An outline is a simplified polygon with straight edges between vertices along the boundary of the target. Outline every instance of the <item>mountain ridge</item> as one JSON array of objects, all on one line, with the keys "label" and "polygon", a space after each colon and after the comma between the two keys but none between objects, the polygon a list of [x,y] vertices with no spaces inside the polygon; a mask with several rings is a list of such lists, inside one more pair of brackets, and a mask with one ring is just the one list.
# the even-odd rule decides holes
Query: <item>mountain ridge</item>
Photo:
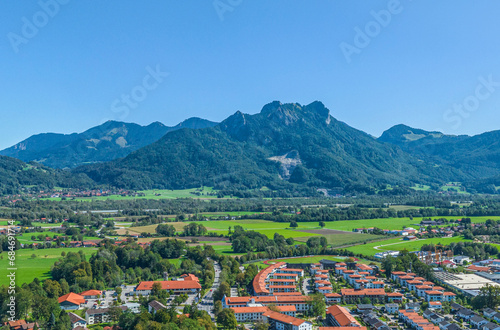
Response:
[{"label": "mountain ridge", "polygon": [[[182,129],[166,135],[156,142],[132,153],[124,158],[107,163],[78,167],[75,172],[86,174],[97,182],[114,185],[131,186],[137,189],[156,188],[180,189],[203,185],[225,188],[229,186],[244,189],[255,189],[263,186],[290,187],[296,184],[327,188],[352,185],[410,184],[419,181],[437,183],[437,177],[450,178],[456,176],[467,176],[452,168],[444,168],[434,164],[423,163],[404,152],[399,147],[377,141],[368,134],[352,127],[332,117],[329,110],[319,101],[303,106],[297,103],[283,104],[276,101],[265,105],[259,113],[251,115],[238,111],[215,126],[195,131]],[[283,161],[292,152],[294,156],[293,171],[285,167]]]},{"label": "mountain ridge", "polygon": [[55,168],[73,168],[83,164],[108,161],[126,156],[131,152],[154,142],[169,132],[183,128],[198,128],[211,127],[217,123],[196,117],[192,117],[174,126],[170,127],[158,122],[154,122],[146,126],[142,126],[138,124],[115,121],[107,121],[100,125],[90,128],[83,132],[67,134],[51,133],[36,134],[10,147],[0,151],[0,155],[16,158],[26,162],[34,161]]}]

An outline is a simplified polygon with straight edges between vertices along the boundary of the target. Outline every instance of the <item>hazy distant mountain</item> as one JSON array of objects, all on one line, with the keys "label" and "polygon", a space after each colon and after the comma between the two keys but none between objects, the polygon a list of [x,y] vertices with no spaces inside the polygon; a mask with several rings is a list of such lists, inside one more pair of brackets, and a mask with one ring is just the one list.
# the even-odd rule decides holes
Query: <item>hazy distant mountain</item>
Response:
[{"label": "hazy distant mountain", "polygon": [[415,182],[442,182],[456,178],[472,178],[460,170],[414,157],[397,146],[378,141],[369,135],[333,118],[321,102],[315,102],[306,106],[273,102],[263,107],[260,113],[253,115],[237,112],[215,127],[197,130],[180,130],[169,133],[156,142],[132,153],[125,158],[106,163],[80,167],[75,172],[86,174],[97,182],[138,189],[149,188],[184,188],[202,185],[233,188],[288,187],[295,184],[327,188],[361,185],[375,186],[383,184],[411,184]]},{"label": "hazy distant mountain", "polygon": [[0,155],[16,158],[26,162],[34,161],[55,168],[71,168],[84,164],[108,161],[123,157],[140,148],[156,141],[168,132],[184,128],[200,129],[213,126],[217,123],[198,118],[190,118],[173,127],[169,127],[157,122],[145,126],[129,123],[110,121],[81,133],[63,134],[48,133],[35,135],[7,149],[0,151]]},{"label": "hazy distant mountain", "polygon": [[487,178],[496,176],[500,174],[500,131],[493,131],[474,136],[468,136],[464,135],[458,136],[446,135],[440,132],[430,132],[413,128],[403,125],[397,125],[386,131],[382,135],[378,140],[384,142],[397,145],[407,152],[426,161],[429,161],[453,167],[474,178]]}]

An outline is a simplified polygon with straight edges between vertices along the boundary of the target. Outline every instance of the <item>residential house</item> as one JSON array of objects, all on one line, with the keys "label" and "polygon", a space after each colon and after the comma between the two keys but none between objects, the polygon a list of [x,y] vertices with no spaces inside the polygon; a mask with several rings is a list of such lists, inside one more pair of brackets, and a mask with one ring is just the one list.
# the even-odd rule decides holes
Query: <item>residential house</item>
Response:
[{"label": "residential house", "polygon": [[68,315],[70,319],[71,324],[73,329],[77,327],[81,327],[85,328],[87,324],[86,320],[74,313],[70,312],[68,312]]},{"label": "residential house", "polygon": [[159,302],[160,301],[154,300],[150,302],[149,301],[148,308],[148,312],[152,314],[156,314],[159,311],[163,309],[166,309],[166,306]]},{"label": "residential house", "polygon": [[477,329],[481,329],[482,326],[488,323],[489,322],[485,319],[477,315],[475,315],[469,319],[469,323],[472,324],[470,325]]},{"label": "residential house", "polygon": [[[109,316],[109,314],[110,308],[102,308],[98,309],[88,309],[85,313],[85,321],[86,319],[88,325],[98,324],[103,323],[110,321]],[[122,311],[126,311],[128,307],[124,306],[119,306],[118,308],[122,309]]]},{"label": "residential house", "polygon": [[390,314],[394,314],[398,312],[399,308],[399,305],[394,303],[387,303],[389,304],[385,304],[385,307],[386,313]]}]

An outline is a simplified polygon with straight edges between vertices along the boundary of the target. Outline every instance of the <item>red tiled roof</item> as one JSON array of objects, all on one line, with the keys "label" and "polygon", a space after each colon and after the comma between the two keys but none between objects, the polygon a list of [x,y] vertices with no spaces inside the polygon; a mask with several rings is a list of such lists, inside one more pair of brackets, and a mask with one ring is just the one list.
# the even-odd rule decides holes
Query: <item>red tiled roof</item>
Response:
[{"label": "red tiled roof", "polygon": [[306,322],[306,321],[287,315],[272,311],[270,311],[270,310],[263,314],[268,318],[270,318],[284,324],[290,324],[298,327],[299,326]]},{"label": "red tiled roof", "polygon": [[481,272],[486,272],[490,271],[491,268],[489,267],[485,267],[473,265],[469,265],[471,266],[467,267],[467,270]]},{"label": "red tiled roof", "polygon": [[403,297],[404,295],[400,293],[394,292],[392,293],[387,293],[387,296],[390,297]]},{"label": "red tiled roof", "polygon": [[98,296],[102,295],[102,291],[98,290],[89,290],[85,291],[79,294],[82,296]]},{"label": "red tiled roof", "polygon": [[261,307],[231,307],[231,308],[235,313],[235,314],[254,313],[264,313],[268,311],[269,310],[268,307],[263,307],[265,306]]},{"label": "red tiled roof", "polygon": [[185,274],[181,275],[182,279],[183,277],[185,281],[188,280],[195,281],[199,282],[199,278],[193,274]]},{"label": "red tiled roof", "polygon": [[341,296],[340,294],[336,293],[328,293],[324,294],[325,296],[326,297],[331,297],[329,298],[333,297],[340,298]]},{"label": "red tiled roof", "polygon": [[153,289],[152,288],[154,283],[160,283],[162,290],[188,289],[201,289],[201,285],[196,281],[189,281],[183,280],[185,281],[150,281],[140,282],[138,286],[136,287],[136,291],[149,290]]},{"label": "red tiled roof", "polygon": [[370,295],[372,296],[377,295],[381,295],[385,296],[386,294],[384,290],[384,289],[379,288],[381,289],[365,289],[361,290],[349,289],[341,289],[341,294],[344,296],[355,296]]},{"label": "red tiled roof", "polygon": [[283,288],[296,289],[296,286],[294,285],[270,285],[269,288]]},{"label": "red tiled roof", "polygon": [[365,327],[319,327],[319,330],[367,330],[367,328]]},{"label": "red tiled roof", "polygon": [[336,321],[340,326],[344,327],[353,324],[359,325],[358,321],[344,308],[338,305],[333,305],[327,309],[327,315],[331,315]]},{"label": "red tiled roof", "polygon": [[253,286],[255,293],[259,295],[262,294],[270,294],[269,290],[266,288],[266,284],[265,281],[269,275],[277,269],[286,265],[287,264],[283,262],[279,262],[266,268],[258,273],[253,280]]},{"label": "red tiled roof", "polygon": [[85,303],[85,298],[82,296],[71,292],[58,298],[59,305],[60,304],[64,302],[67,301],[76,305],[79,305]]}]

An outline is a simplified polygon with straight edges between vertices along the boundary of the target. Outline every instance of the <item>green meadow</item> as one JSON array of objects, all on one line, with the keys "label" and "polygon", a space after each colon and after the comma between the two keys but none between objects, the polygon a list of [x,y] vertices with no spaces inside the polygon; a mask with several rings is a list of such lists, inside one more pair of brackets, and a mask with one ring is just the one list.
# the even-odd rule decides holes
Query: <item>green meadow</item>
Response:
[{"label": "green meadow", "polygon": [[[150,190],[138,191],[139,194],[144,194],[144,196],[124,196],[118,195],[104,196],[82,197],[75,198],[74,200],[79,201],[104,200],[122,200],[145,199],[165,199],[188,198],[208,199],[212,199],[217,198],[217,195],[208,195],[212,193],[217,193],[217,191],[210,187],[204,187],[202,191],[200,188],[195,188],[179,190],[163,190],[159,189],[155,190]],[[62,200],[61,196],[56,198],[47,198],[55,201],[60,201]],[[226,196],[223,198],[231,198],[230,196]]]},{"label": "green meadow", "polygon": [[377,252],[390,251],[400,251],[405,249],[409,251],[418,251],[423,245],[430,244],[440,244],[447,245],[454,242],[466,241],[460,236],[455,237],[447,238],[441,238],[421,239],[413,241],[406,241],[401,238],[395,238],[382,241],[358,245],[346,248],[348,250],[353,252],[357,254],[361,254],[369,256],[374,256]]},{"label": "green meadow", "polygon": [[[25,233],[16,236],[20,243],[26,244],[26,243],[30,244],[31,243],[42,243],[45,241],[39,241],[38,239],[34,240],[30,239],[34,236],[36,237],[39,235],[47,236],[52,238],[55,236],[64,236],[64,234],[51,232],[49,231],[44,231],[42,232],[37,232]],[[98,239],[97,237],[83,236],[84,241],[85,240],[93,240]]]},{"label": "green meadow", "polygon": [[[400,229],[404,226],[418,228],[416,225],[423,219],[419,218],[391,218],[387,219],[373,219],[325,222],[325,229],[344,231],[336,233],[323,231],[318,222],[298,222],[298,227],[293,229],[289,227],[289,223],[281,223],[262,220],[216,220],[200,221],[196,222],[202,224],[210,231],[220,234],[227,234],[230,227],[241,226],[245,229],[257,231],[272,239],[276,232],[288,238],[293,238],[297,244],[304,244],[309,237],[325,235],[330,245],[334,247],[350,245],[347,249],[355,253],[371,256],[378,252],[390,250],[401,250],[406,249],[410,251],[420,250],[421,246],[425,244],[445,244],[462,241],[463,237],[423,239],[415,241],[404,241],[400,238],[389,238],[382,236],[352,233],[352,229],[359,228],[378,227],[382,229]],[[78,251],[78,248],[61,248],[57,249],[35,250],[17,250],[18,284],[31,281],[36,277],[40,279],[49,278],[50,267],[60,256],[63,251]],[[230,255],[242,255],[233,253],[229,243],[208,241],[204,241],[201,237],[199,244],[211,245],[218,253]],[[0,254],[0,285],[7,283],[7,253]],[[32,235],[47,234],[52,237],[56,234],[47,231],[42,233],[28,233],[18,236],[21,243],[30,243]],[[481,223],[489,219],[500,220],[500,216],[495,217],[475,217],[471,219],[475,223]],[[129,230],[154,232],[156,225],[144,227],[134,227]],[[188,223],[175,222],[176,230],[181,231],[183,226]],[[81,248],[88,256],[96,249],[90,248]],[[181,259],[175,259],[175,263],[180,265]],[[30,258],[33,253],[37,254],[37,258]],[[461,217],[445,217],[449,219],[458,219]],[[244,215],[241,212],[230,216]],[[3,218],[0,223],[8,223]],[[86,237],[83,239],[92,239],[92,237]],[[304,231],[314,230],[310,233]],[[318,256],[319,260],[324,257]]]},{"label": "green meadow", "polygon": [[[26,282],[27,284],[35,278],[42,280],[45,279],[50,278],[50,270],[52,265],[60,258],[63,251],[66,253],[71,252],[77,252],[81,250],[84,252],[88,259],[96,249],[94,248],[59,248],[55,249],[41,249],[37,250],[29,249],[16,250],[16,254],[15,267],[17,268],[16,275],[16,282],[19,286]],[[0,255],[0,286],[8,283],[7,275],[9,274],[9,261],[7,252],[2,252]],[[32,258],[33,253],[36,257]]]}]

